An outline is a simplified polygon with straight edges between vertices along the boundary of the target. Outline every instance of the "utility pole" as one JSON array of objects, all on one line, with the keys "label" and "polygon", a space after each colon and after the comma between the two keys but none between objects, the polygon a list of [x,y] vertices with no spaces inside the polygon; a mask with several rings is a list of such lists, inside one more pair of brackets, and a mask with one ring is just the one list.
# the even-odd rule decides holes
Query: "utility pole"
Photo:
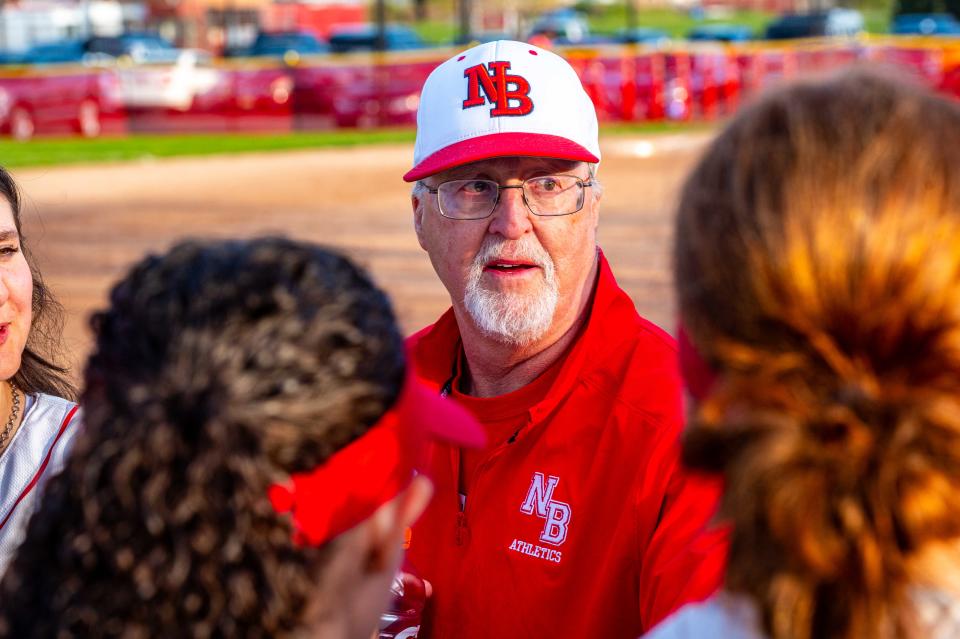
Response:
[{"label": "utility pole", "polygon": [[375,13],[377,33],[375,48],[378,51],[382,51],[386,50],[386,9],[385,0],[376,0]]},{"label": "utility pole", "polygon": [[472,30],[471,26],[472,20],[472,0],[457,0],[459,20],[459,25],[458,44],[466,44],[470,42],[472,38]]}]

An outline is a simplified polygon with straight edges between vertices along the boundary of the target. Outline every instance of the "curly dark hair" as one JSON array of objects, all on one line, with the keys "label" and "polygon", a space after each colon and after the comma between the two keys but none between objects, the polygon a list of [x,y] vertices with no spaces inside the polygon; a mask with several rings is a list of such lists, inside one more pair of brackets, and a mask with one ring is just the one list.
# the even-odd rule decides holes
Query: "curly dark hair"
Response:
[{"label": "curly dark hair", "polygon": [[24,543],[0,585],[0,637],[284,637],[296,631],[309,598],[315,597],[324,562],[336,540],[321,548],[299,547],[292,540],[289,519],[275,514],[267,497],[268,485],[315,466],[366,431],[394,402],[402,386],[405,366],[403,342],[388,299],[361,270],[339,254],[308,244],[274,238],[249,241],[180,244],[163,256],[145,258],[112,291],[109,309],[92,318],[97,343],[85,373],[85,427],[63,473],[50,481],[42,505],[30,523]]},{"label": "curly dark hair", "polygon": [[960,541],[960,249],[960,106],[918,85],[869,69],[853,69],[828,78],[805,81],[771,93],[740,113],[712,145],[686,183],[679,209],[675,238],[675,277],[681,315],[693,343],[719,376],[692,416],[683,447],[685,461],[696,468],[722,473],[727,485],[722,510],[734,527],[725,587],[748,596],[759,606],[767,633],[777,639],[922,636],[907,590],[930,576],[917,569],[926,551]]},{"label": "curly dark hair", "polygon": [[0,167],[0,194],[10,205],[16,230],[20,238],[21,249],[30,269],[32,280],[32,321],[20,367],[11,380],[22,390],[28,393],[46,393],[75,401],[77,393],[66,366],[58,363],[64,359],[62,344],[63,322],[63,309],[44,282],[22,231],[21,218],[22,200],[18,186],[8,171]]}]

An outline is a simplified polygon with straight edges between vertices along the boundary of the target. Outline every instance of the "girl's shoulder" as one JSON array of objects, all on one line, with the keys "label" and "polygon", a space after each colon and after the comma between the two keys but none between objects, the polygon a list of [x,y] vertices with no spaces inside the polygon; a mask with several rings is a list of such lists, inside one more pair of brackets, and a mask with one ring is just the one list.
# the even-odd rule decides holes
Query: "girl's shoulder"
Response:
[{"label": "girl's shoulder", "polygon": [[668,618],[646,635],[644,639],[701,639],[705,637],[722,637],[726,639],[765,639],[760,627],[758,613],[754,605],[744,597],[725,592],[721,592],[702,602],[685,606]]}]

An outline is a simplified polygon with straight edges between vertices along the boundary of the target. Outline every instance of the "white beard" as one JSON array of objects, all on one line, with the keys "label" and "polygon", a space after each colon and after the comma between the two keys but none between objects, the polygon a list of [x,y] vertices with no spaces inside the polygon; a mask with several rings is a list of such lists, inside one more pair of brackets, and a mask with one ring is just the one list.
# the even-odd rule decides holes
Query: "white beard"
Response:
[{"label": "white beard", "polygon": [[[509,241],[489,234],[485,239],[473,263],[468,277],[464,298],[466,308],[476,324],[485,334],[501,342],[517,346],[527,346],[542,337],[551,326],[559,298],[559,286],[553,261],[536,239],[528,234],[522,241]],[[541,284],[535,292],[525,293],[492,291],[483,287],[482,281],[485,265],[496,259],[509,259],[530,261],[540,267],[543,277]]]}]

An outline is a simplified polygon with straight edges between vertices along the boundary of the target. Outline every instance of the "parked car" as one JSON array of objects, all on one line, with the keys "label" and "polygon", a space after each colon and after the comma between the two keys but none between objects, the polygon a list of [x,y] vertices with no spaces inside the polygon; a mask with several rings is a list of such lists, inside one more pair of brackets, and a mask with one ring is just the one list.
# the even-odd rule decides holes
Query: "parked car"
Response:
[{"label": "parked car", "polygon": [[639,28],[627,29],[618,32],[614,37],[614,41],[618,43],[631,44],[660,45],[667,43],[670,37],[664,32],[660,30],[651,28],[637,27]]},{"label": "parked car", "polygon": [[438,64],[435,58],[424,56],[424,58],[394,63],[388,61],[383,64],[370,64],[365,60],[350,61],[342,64],[318,65],[301,65],[291,70],[294,78],[292,100],[299,128],[359,127],[409,125],[415,124],[420,91],[426,78]]},{"label": "parked car", "polygon": [[301,56],[322,54],[329,52],[330,47],[311,32],[305,31],[282,31],[278,32],[262,32],[258,34],[252,45],[243,55],[254,57],[276,57],[288,60],[292,58],[297,59]]},{"label": "parked car", "polygon": [[33,46],[20,56],[20,62],[24,64],[56,64],[83,63],[87,57],[86,40],[64,40],[49,43],[45,43]]},{"label": "parked car", "polygon": [[101,69],[82,69],[59,73],[32,74],[13,68],[8,72],[0,73],[0,132],[19,140],[27,140],[38,134],[77,133],[86,137],[96,137],[106,129],[121,130],[124,115],[117,77],[113,71]]},{"label": "parked car", "polygon": [[128,32],[117,36],[96,36],[87,40],[84,46],[86,53],[93,56],[102,56],[106,58],[129,60],[134,63],[175,63],[182,51],[159,35],[151,32]]},{"label": "parked car", "polygon": [[535,20],[527,37],[528,40],[537,37],[545,37],[552,41],[561,40],[568,44],[573,43],[579,43],[589,37],[589,28],[586,20],[583,15],[571,8],[562,8],[545,13]]},{"label": "parked car", "polygon": [[121,67],[118,71],[123,102],[126,108],[167,108],[184,111],[190,109],[196,95],[209,91],[222,80],[222,73],[212,67],[210,56],[205,52],[194,50],[184,50],[173,63],[152,63]]},{"label": "parked car", "polygon": [[891,26],[891,33],[901,35],[960,35],[960,22],[953,15],[944,13],[913,13],[909,14],[901,14],[894,17]]},{"label": "parked car", "polygon": [[175,63],[183,51],[154,33],[127,33],[119,36],[97,36],[86,39],[70,39],[38,44],[19,55],[17,62],[23,64],[58,64],[81,63],[93,66],[105,64],[120,60],[136,63]]},{"label": "parked car", "polygon": [[854,36],[864,31],[864,21],[861,13],[857,10],[836,8],[821,12],[784,14],[767,26],[765,35],[767,39],[787,39],[832,36]]},{"label": "parked car", "polygon": [[546,48],[553,47],[591,48],[592,47],[617,43],[613,35],[592,34],[574,41],[564,37],[559,37],[551,39],[547,43],[542,41],[543,36],[534,36],[529,43]]},{"label": "parked car", "polygon": [[[274,65],[264,65],[248,60],[226,65],[207,65],[201,60],[198,66],[188,67],[181,65],[178,69],[144,66],[121,70],[121,74],[131,81],[124,88],[134,88],[134,94],[128,94],[128,120],[130,130],[138,132],[263,131],[290,131],[293,122],[291,101],[293,84],[290,68]],[[145,90],[138,90],[132,81],[139,81]]]},{"label": "parked car", "polygon": [[[373,51],[377,49],[378,31],[376,25],[364,24],[365,25],[347,26],[332,30],[329,40],[330,51],[336,53],[343,53],[361,51]],[[424,44],[420,37],[413,30],[406,26],[389,24],[385,27],[385,50],[405,50],[423,48]]]},{"label": "parked car", "polygon": [[717,23],[702,24],[695,27],[688,32],[687,39],[693,41],[714,41],[730,43],[750,41],[754,38],[753,29],[744,25]]}]

